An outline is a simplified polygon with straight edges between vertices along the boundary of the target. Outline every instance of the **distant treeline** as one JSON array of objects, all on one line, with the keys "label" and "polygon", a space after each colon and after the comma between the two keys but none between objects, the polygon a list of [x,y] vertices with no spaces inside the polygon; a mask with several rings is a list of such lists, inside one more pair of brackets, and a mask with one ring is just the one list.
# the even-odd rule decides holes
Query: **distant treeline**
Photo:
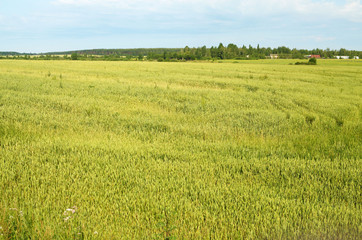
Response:
[{"label": "distant treeline", "polygon": [[11,52],[0,52],[0,56],[12,56],[27,55],[33,55],[35,54],[25,53]]},{"label": "distant treeline", "polygon": [[138,55],[146,56],[151,53],[156,54],[162,54],[166,51],[172,53],[178,52],[182,49],[180,48],[138,48],[134,49],[103,49],[81,50],[74,51],[56,52],[50,52],[45,54],[48,55],[70,55],[74,53],[76,53],[80,55],[97,55],[104,56],[108,55],[125,56],[140,56]]},{"label": "distant treeline", "polygon": [[349,50],[342,48],[338,50],[324,49],[315,49],[311,50],[301,49],[291,49],[284,46],[276,48],[267,48],[258,46],[253,48],[250,44],[247,48],[244,44],[241,48],[231,43],[225,46],[221,43],[216,47],[207,48],[206,46],[195,48],[191,48],[187,46],[184,48],[148,48],[126,49],[102,49],[84,50],[61,52],[51,52],[43,54],[24,54],[13,52],[0,52],[0,58],[34,59],[51,60],[61,59],[84,60],[108,60],[112,61],[131,60],[183,61],[196,60],[239,59],[263,59],[268,58],[291,59],[302,59],[312,55],[318,55],[322,58],[334,58],[337,56],[346,56],[350,58],[358,57],[362,59],[362,51]]}]

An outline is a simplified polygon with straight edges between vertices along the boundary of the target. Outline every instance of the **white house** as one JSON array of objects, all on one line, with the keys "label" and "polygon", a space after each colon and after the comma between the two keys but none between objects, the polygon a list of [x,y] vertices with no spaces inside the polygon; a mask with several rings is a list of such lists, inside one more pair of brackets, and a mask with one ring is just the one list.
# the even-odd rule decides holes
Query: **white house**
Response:
[{"label": "white house", "polygon": [[340,59],[349,59],[349,56],[335,56],[335,58]]}]

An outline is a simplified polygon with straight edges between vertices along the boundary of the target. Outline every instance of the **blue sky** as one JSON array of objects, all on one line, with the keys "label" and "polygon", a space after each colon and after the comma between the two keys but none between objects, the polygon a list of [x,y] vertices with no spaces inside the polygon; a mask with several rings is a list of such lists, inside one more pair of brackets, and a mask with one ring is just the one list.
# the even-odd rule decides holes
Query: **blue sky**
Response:
[{"label": "blue sky", "polygon": [[338,49],[342,47],[347,49],[362,50],[362,5],[360,0],[202,0],[32,0],[0,0],[0,51],[40,52],[85,49],[102,48],[183,47],[187,45],[191,47],[206,46],[216,46],[221,42],[225,44],[234,43],[240,46],[247,45],[271,47],[286,46],[293,48],[324,48]]}]

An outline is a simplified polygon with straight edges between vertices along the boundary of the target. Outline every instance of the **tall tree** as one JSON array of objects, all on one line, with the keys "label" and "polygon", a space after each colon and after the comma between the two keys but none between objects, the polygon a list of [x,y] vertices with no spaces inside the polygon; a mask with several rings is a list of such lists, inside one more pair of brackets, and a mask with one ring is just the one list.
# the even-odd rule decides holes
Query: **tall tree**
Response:
[{"label": "tall tree", "polygon": [[221,42],[218,47],[218,52],[217,56],[218,58],[223,59],[225,58],[225,48]]}]

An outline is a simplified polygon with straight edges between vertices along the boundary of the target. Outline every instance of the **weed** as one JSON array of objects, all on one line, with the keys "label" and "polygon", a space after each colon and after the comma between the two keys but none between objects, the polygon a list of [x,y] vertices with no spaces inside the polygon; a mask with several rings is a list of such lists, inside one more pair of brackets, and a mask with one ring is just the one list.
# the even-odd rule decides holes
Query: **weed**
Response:
[{"label": "weed", "polygon": [[[170,240],[175,239],[177,238],[171,233],[176,229],[176,226],[173,226],[172,223],[171,217],[169,212],[168,211],[164,209],[164,215],[161,216],[161,221],[158,222],[156,226],[156,229],[157,227],[159,233],[157,235],[162,238],[166,240]],[[171,215],[173,215],[176,213],[172,213]]]},{"label": "weed", "polygon": [[343,118],[335,117],[335,121],[337,125],[337,126],[342,127],[344,123],[344,120],[342,119]]},{"label": "weed", "polygon": [[260,87],[248,85],[245,85],[245,89],[251,92],[256,92],[259,88]]},{"label": "weed", "polygon": [[310,124],[311,125],[312,125],[316,118],[314,118],[316,117],[312,115],[308,115],[304,117],[306,118],[305,119],[306,123]]},{"label": "weed", "polygon": [[286,114],[286,118],[288,121],[291,117],[290,113],[288,111]]},{"label": "weed", "polygon": [[267,80],[269,78],[267,74],[264,75],[258,77],[260,78],[258,79],[263,80]]}]

